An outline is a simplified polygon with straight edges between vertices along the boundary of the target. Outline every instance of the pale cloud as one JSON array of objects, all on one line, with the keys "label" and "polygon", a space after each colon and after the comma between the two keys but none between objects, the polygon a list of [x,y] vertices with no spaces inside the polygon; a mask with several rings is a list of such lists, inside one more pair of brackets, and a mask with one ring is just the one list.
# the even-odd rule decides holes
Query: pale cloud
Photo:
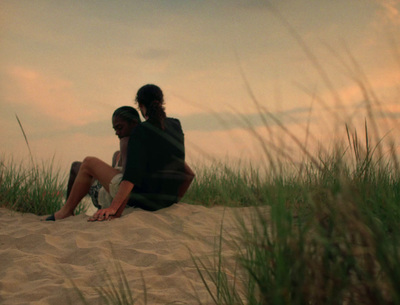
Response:
[{"label": "pale cloud", "polygon": [[[360,75],[360,78],[356,80],[360,83],[353,81],[348,85],[338,89],[338,94],[341,98],[349,106],[354,103],[367,99],[379,99],[376,101],[382,104],[391,103],[393,98],[398,99],[400,96],[400,71],[393,70],[385,68],[380,69],[382,70],[376,70],[366,76]],[[362,90],[363,86],[367,91]]]},{"label": "pale cloud", "polygon": [[300,107],[296,108],[292,108],[284,111],[277,111],[273,113],[266,112],[266,109],[262,109],[258,112],[243,113],[237,112],[232,112],[198,113],[187,115],[181,115],[179,118],[185,130],[190,131],[208,132],[215,131],[229,131],[239,129],[257,128],[264,125],[273,126],[283,124],[287,126],[303,123],[308,120],[308,115],[310,111],[310,107]]},{"label": "pale cloud", "polygon": [[43,72],[30,68],[19,66],[14,66],[8,69],[9,81],[12,85],[8,87],[6,99],[14,103],[21,104],[30,108],[34,111],[38,119],[50,118],[51,120],[56,122],[77,125],[82,125],[86,122],[92,120],[96,114],[96,110],[87,107],[80,102],[74,93],[74,87],[71,81],[52,75],[47,75]]},{"label": "pale cloud", "polygon": [[95,156],[108,163],[111,163],[112,155],[115,151],[119,149],[118,137],[111,135],[101,138],[100,142],[98,137],[94,137],[83,134],[67,134],[55,139],[46,138],[38,139],[32,143],[32,150],[35,155],[44,159],[50,159],[54,156],[58,159],[62,159],[67,161],[67,164],[74,161],[81,161],[87,156]]},{"label": "pale cloud", "polygon": [[63,138],[70,135],[84,135],[89,137],[96,138],[101,142],[103,137],[107,137],[113,135],[114,131],[112,127],[111,114],[109,120],[101,120],[93,122],[84,123],[84,125],[74,126],[69,126],[65,128],[55,130],[51,128],[39,130],[32,132],[30,137],[35,140],[39,139],[44,138],[50,139]]},{"label": "pale cloud", "polygon": [[[305,153],[298,150],[306,150],[312,154],[316,153],[319,147],[331,144],[333,134],[333,128],[325,125],[322,129],[320,124],[315,124],[311,123],[309,130],[304,123],[293,123],[289,125],[279,126],[277,125],[265,126],[261,124],[250,128],[239,128],[227,130],[217,130],[206,132],[192,130],[185,132],[187,155],[189,162],[206,161],[224,160],[224,162],[249,161],[258,164],[263,164],[259,161],[268,161],[268,157],[274,160],[281,160],[299,162],[304,159]],[[345,126],[341,125],[342,129],[335,131],[345,136]]]},{"label": "pale cloud", "polygon": [[146,49],[140,49],[142,50],[136,52],[137,56],[142,59],[149,60],[151,60],[164,59],[169,57],[171,53],[171,51],[166,49],[158,48],[150,48]]},{"label": "pale cloud", "polygon": [[[365,69],[375,92],[386,102],[384,111],[397,116],[396,97],[387,99],[398,87],[400,76],[388,61],[390,50],[381,43],[384,21],[399,22],[399,0],[380,0],[378,7],[375,1],[317,1],[311,6],[306,0],[248,0],[222,0],[214,5],[206,1],[155,1],[148,2],[128,1],[73,4],[56,0],[51,2],[16,1],[7,3],[0,16],[5,17],[0,62],[0,105],[1,129],[10,133],[0,141],[0,147],[8,151],[27,150],[14,114],[18,114],[27,132],[34,151],[47,157],[55,153],[67,162],[92,154],[106,158],[110,157],[117,142],[111,128],[110,117],[113,110],[121,104],[131,104],[137,89],[144,83],[151,82],[158,84],[164,90],[168,115],[181,119],[187,142],[188,158],[192,158],[198,145],[214,155],[252,156],[257,159],[259,144],[250,134],[244,121],[248,122],[252,129],[260,132],[267,143],[278,146],[287,139],[279,133],[279,126],[266,115],[269,126],[274,134],[269,135],[248,93],[241,74],[241,68],[257,99],[302,140],[308,123],[317,138],[327,141],[335,131],[335,122],[331,112],[364,114],[363,97],[357,85],[336,70],[331,70],[332,58],[327,58],[320,41],[327,41],[334,48],[341,39],[347,42],[360,66]],[[326,70],[343,102],[343,107],[339,110],[310,62],[281,23],[266,8],[266,3],[272,3],[297,30]],[[316,93],[330,105],[331,109],[325,109],[315,101],[309,116],[314,88]],[[310,89],[310,96],[298,91],[292,81]]]},{"label": "pale cloud", "polygon": [[380,19],[380,21],[386,23],[394,25],[400,25],[400,1],[398,0],[377,0],[378,4],[382,5],[381,6],[381,9],[379,13]]},{"label": "pale cloud", "polygon": [[389,105],[385,105],[384,108],[387,112],[392,114],[395,115],[395,116],[400,118],[400,105],[398,104],[387,104]]},{"label": "pale cloud", "polygon": [[208,162],[216,160],[234,161],[240,159],[250,161],[260,160],[262,156],[262,152],[259,145],[249,133],[248,131],[241,129],[235,129],[228,132],[222,130],[212,131],[206,133],[198,131],[191,131],[185,132],[186,157],[189,164],[201,162]]},{"label": "pale cloud", "polygon": [[372,24],[374,26],[377,28],[387,29],[387,27],[396,27],[400,25],[400,0],[374,0],[377,6]]}]

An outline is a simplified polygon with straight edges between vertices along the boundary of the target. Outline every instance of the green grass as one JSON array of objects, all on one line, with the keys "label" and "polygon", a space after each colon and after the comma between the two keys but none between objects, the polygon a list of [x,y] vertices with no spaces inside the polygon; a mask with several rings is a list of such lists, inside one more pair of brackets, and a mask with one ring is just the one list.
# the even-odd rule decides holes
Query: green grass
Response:
[{"label": "green grass", "polygon": [[[331,152],[322,154],[297,166],[291,163],[279,164],[280,171],[273,174],[262,172],[253,167],[244,167],[219,163],[211,167],[203,167],[196,170],[196,179],[182,201],[194,204],[256,207],[251,228],[245,225],[241,218],[237,219],[243,237],[232,245],[239,251],[235,263],[228,265],[224,260],[222,249],[224,231],[222,226],[215,258],[208,261],[192,257],[200,276],[216,304],[400,304],[400,254],[399,250],[400,234],[400,176],[398,161],[390,151],[385,156],[369,142],[368,128],[365,126],[363,141],[347,130],[348,140],[347,146],[339,145]],[[28,168],[11,161],[1,160],[0,205],[18,211],[39,214],[48,214],[58,209],[62,201],[61,194],[65,188],[65,178],[51,166],[37,165]],[[110,292],[98,291],[106,303],[132,304],[133,299],[129,293],[129,285],[123,275],[120,269],[122,287],[110,285]],[[256,212],[266,206],[270,207],[270,214]],[[124,301],[125,295],[130,297]]]},{"label": "green grass", "polygon": [[[100,297],[101,304],[112,305],[135,305],[136,300],[133,296],[130,288],[129,283],[120,263],[118,260],[114,260],[112,265],[114,270],[115,276],[112,276],[108,270],[104,269],[100,272],[99,272],[98,276],[103,280],[104,284],[102,287],[95,287],[93,288]],[[74,290],[82,302],[82,304],[90,304],[85,297],[85,296],[73,280],[71,280]],[[144,300],[144,304],[147,304],[146,286],[142,275],[143,282]],[[71,300],[69,300],[69,304],[73,304]]]},{"label": "green grass", "polygon": [[[26,213],[32,213],[38,215],[47,215],[56,212],[65,203],[66,187],[66,175],[60,172],[60,170],[54,167],[53,162],[38,164],[32,160],[29,164],[18,162],[10,158],[8,159],[4,156],[0,158],[0,206],[8,208],[15,211]],[[76,214],[80,214],[84,211],[84,207],[79,205],[76,210]]]},{"label": "green grass", "polygon": [[[226,261],[222,251],[225,232],[222,225],[214,256],[208,260],[193,256],[193,261],[204,284],[215,304],[244,304],[251,305],[282,304],[294,305],[299,304],[400,304],[400,167],[394,141],[389,145],[383,140],[390,140],[380,136],[379,126],[371,108],[379,109],[379,101],[350,53],[351,64],[343,64],[349,75],[359,86],[362,97],[366,104],[366,121],[362,138],[348,127],[347,122],[342,122],[346,143],[337,142],[330,151],[325,147],[317,154],[308,149],[308,140],[303,141],[295,136],[255,98],[248,82],[244,79],[250,96],[267,130],[271,130],[266,122],[272,120],[294,144],[303,156],[302,163],[294,163],[289,152],[281,148],[277,152],[280,157],[275,159],[267,144],[271,142],[260,135],[243,116],[237,116],[265,152],[266,163],[259,166],[216,162],[211,166],[198,166],[195,170],[197,176],[182,201],[188,203],[209,206],[222,205],[232,207],[254,207],[253,221],[250,226],[238,215],[237,224],[241,231],[241,238],[232,242],[237,252],[234,263]],[[3,157],[0,161],[0,205],[18,211],[39,214],[49,214],[57,210],[63,202],[59,195],[65,188],[65,179],[49,165],[35,165],[33,159],[31,168],[18,165],[12,160],[6,161]],[[108,276],[109,290],[98,291],[104,302],[124,304],[134,301],[122,269],[118,268],[120,277],[116,286]],[[307,45],[291,26],[282,20],[304,51],[337,105],[346,105],[333,88],[331,80]],[[330,113],[339,120],[346,114]],[[381,122],[388,123],[383,114],[378,112]],[[306,127],[306,139],[314,138]],[[326,101],[316,98],[319,103],[327,105]],[[267,206],[271,213],[263,213]],[[367,126],[372,126],[372,133]]]},{"label": "green grass", "polygon": [[299,166],[288,164],[276,166],[286,169],[275,175],[262,175],[252,168],[246,170],[229,168],[222,164],[215,168],[199,171],[194,184],[186,196],[185,202],[203,202],[211,206],[219,202],[233,206],[270,206],[270,213],[266,216],[256,208],[251,227],[245,226],[243,221],[238,218],[242,238],[233,245],[239,252],[234,270],[223,262],[221,244],[216,250],[217,262],[194,260],[200,275],[216,304],[400,304],[400,174],[397,157],[391,149],[386,155],[382,153],[380,140],[375,146],[371,145],[368,129],[365,124],[364,140],[359,139],[356,133],[351,134],[347,128],[348,146],[340,145],[330,153],[320,154]]},{"label": "green grass", "polygon": [[39,215],[45,215],[55,212],[63,203],[65,184],[65,179],[59,171],[54,171],[53,163],[39,165],[32,163],[28,165],[22,163],[18,163],[12,159],[7,159],[4,157],[0,159],[0,206],[9,208],[16,211],[27,213],[33,213]]}]

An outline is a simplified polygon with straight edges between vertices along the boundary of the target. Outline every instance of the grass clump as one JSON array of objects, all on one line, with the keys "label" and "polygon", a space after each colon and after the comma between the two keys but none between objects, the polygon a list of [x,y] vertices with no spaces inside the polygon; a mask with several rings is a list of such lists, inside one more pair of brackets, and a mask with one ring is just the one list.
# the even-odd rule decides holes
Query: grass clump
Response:
[{"label": "grass clump", "polygon": [[0,159],[0,205],[13,210],[26,213],[33,213],[37,215],[43,215],[52,213],[60,208],[63,203],[64,198],[65,180],[59,171],[54,171],[53,163],[37,165],[32,163],[29,167],[22,163],[18,163],[12,159],[6,160],[4,157]]},{"label": "grass clump", "polygon": [[[196,171],[196,178],[185,197],[184,202],[207,205],[248,206],[255,207],[251,226],[239,217],[238,224],[241,230],[241,238],[235,240],[233,246],[238,250],[236,260],[226,263],[222,250],[223,232],[222,225],[215,260],[205,261],[193,258],[201,278],[216,304],[400,304],[400,254],[399,250],[400,234],[399,228],[400,212],[400,173],[397,160],[391,151],[385,155],[370,143],[366,125],[364,142],[347,128],[348,145],[339,145],[330,153],[321,153],[315,158],[303,162],[297,166],[293,163],[275,165],[279,170],[272,173],[263,172],[253,167],[231,166],[221,163]],[[48,214],[58,209],[63,202],[60,192],[64,189],[65,179],[60,179],[59,171],[55,174],[52,166],[34,165],[30,168],[2,159],[0,177],[0,205],[19,211],[40,214]],[[129,284],[121,268],[117,266],[118,284],[108,274],[104,281],[108,286],[97,289],[97,293],[105,304],[133,304],[135,300],[130,293]]]},{"label": "grass clump", "polygon": [[[103,304],[112,305],[134,305],[138,298],[134,298],[128,280],[119,260],[114,260],[113,264],[115,276],[111,275],[107,270],[103,270],[98,276],[102,281],[104,285],[93,288],[96,292],[99,297],[99,301]],[[76,293],[83,304],[90,304],[82,291],[76,284],[72,279],[71,281],[72,285]],[[146,287],[143,279],[144,304],[147,304],[147,300]]]},{"label": "grass clump", "polygon": [[184,198],[184,201],[193,204],[200,204],[210,207],[215,205],[238,206],[251,206],[257,203],[262,195],[262,181],[257,170],[252,167],[231,166],[221,163],[216,163],[209,167],[203,167],[196,169],[196,176]]},{"label": "grass clump", "polygon": [[[370,144],[367,126],[365,126],[365,142],[359,139],[356,133],[351,134],[347,129],[348,146],[338,145],[332,154],[322,154],[312,160],[281,174],[259,178],[255,184],[243,179],[241,188],[234,188],[241,192],[255,192],[250,205],[255,206],[254,214],[250,226],[238,216],[238,224],[241,229],[241,239],[235,241],[233,246],[238,252],[234,272],[221,259],[222,246],[217,247],[218,263],[208,265],[203,262],[195,261],[198,270],[216,304],[387,304],[400,304],[400,232],[399,228],[400,214],[400,174],[396,158],[383,156]],[[237,207],[244,203],[237,199]],[[269,206],[268,214],[263,206]]]}]

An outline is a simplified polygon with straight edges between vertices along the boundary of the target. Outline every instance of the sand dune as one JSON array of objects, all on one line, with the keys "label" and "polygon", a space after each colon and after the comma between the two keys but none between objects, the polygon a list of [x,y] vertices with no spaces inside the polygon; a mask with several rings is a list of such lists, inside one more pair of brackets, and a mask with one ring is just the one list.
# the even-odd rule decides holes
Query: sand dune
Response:
[{"label": "sand dune", "polygon": [[87,222],[88,215],[80,215],[56,222],[43,222],[41,217],[31,214],[21,214],[2,208],[0,214],[0,304],[80,304],[81,302],[72,282],[78,287],[90,304],[99,304],[99,294],[95,288],[107,287],[107,280],[102,276],[108,273],[115,284],[119,284],[116,262],[120,264],[129,283],[130,288],[137,300],[137,304],[144,304],[144,290],[146,290],[147,304],[200,304],[213,304],[194,265],[191,254],[206,261],[205,257],[212,258],[216,248],[215,243],[218,239],[222,218],[224,235],[228,243],[224,243],[223,254],[227,259],[234,257],[237,250],[229,245],[229,241],[236,238],[238,230],[234,215],[243,215],[249,222],[252,208],[226,208],[220,207],[208,208],[180,203],[156,212],[149,212],[137,209],[127,209],[122,218],[111,221],[91,223]]}]

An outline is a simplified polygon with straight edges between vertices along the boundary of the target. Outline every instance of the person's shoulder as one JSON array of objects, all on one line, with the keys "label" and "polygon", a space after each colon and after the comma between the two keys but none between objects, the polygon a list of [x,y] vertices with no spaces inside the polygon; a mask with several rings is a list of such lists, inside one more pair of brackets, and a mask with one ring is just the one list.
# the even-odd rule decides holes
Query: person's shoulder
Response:
[{"label": "person's shoulder", "polygon": [[168,126],[174,129],[182,130],[181,124],[179,120],[179,119],[168,117],[167,116],[166,121]]},{"label": "person's shoulder", "polygon": [[143,121],[145,122],[142,122],[138,124],[134,127],[132,132],[140,132],[146,129],[146,127],[149,123],[147,121]]},{"label": "person's shoulder", "polygon": [[144,134],[148,128],[145,125],[149,123],[145,121],[138,124],[134,127],[131,133],[130,139],[131,138],[132,138],[136,139],[140,137],[143,137]]},{"label": "person's shoulder", "polygon": [[167,117],[166,120],[173,122],[177,124],[181,124],[180,123],[179,119],[170,117]]},{"label": "person's shoulder", "polygon": [[180,123],[179,119],[171,117],[167,117],[166,120],[172,122],[177,123],[181,124]]}]

